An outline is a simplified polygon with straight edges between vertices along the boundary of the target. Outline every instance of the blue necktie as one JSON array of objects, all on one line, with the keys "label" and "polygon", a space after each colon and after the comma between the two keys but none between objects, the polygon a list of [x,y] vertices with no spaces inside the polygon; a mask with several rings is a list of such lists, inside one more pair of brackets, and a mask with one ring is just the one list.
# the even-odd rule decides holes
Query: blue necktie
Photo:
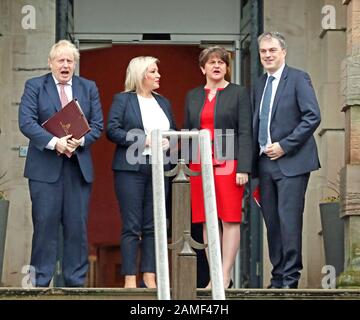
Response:
[{"label": "blue necktie", "polygon": [[259,130],[258,141],[261,147],[266,146],[268,138],[268,129],[267,131],[270,110],[270,106],[272,91],[272,82],[275,78],[273,76],[269,76],[268,79],[263,99],[260,116]]}]

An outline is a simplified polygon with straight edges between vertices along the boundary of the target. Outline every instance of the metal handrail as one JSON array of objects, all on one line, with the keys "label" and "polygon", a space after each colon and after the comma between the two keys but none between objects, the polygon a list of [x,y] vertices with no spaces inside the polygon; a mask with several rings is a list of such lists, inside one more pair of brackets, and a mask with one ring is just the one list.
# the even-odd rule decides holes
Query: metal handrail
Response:
[{"label": "metal handrail", "polygon": [[218,221],[217,212],[212,161],[212,155],[210,135],[209,130],[191,131],[169,131],[153,130],[151,134],[152,148],[152,174],[153,196],[155,238],[157,285],[157,295],[159,300],[170,300],[170,288],[168,258],[165,195],[162,138],[167,137],[176,136],[194,138],[199,136],[202,180],[203,185],[207,236],[208,242],[210,275],[212,284],[212,298],[216,300],[225,300],[225,294],[223,280],[223,273],[222,269]]}]

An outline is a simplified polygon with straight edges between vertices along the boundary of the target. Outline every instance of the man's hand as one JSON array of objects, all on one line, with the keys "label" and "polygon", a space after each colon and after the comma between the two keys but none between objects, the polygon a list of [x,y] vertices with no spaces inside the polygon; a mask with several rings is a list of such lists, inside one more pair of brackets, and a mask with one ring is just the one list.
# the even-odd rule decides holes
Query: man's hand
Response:
[{"label": "man's hand", "polygon": [[67,146],[68,142],[72,135],[68,135],[58,139],[55,145],[55,150],[59,153],[57,154],[62,154],[66,151],[69,151]]},{"label": "man's hand", "polygon": [[70,153],[74,152],[75,151],[77,147],[81,145],[81,139],[78,140],[74,138],[70,138],[72,139],[67,140],[67,148]]},{"label": "man's hand", "polygon": [[264,152],[270,159],[271,160],[276,160],[284,155],[285,153],[284,151],[278,142],[275,142],[267,147]]},{"label": "man's hand", "polygon": [[245,185],[248,181],[248,173],[236,173],[236,185],[240,185],[241,186]]}]

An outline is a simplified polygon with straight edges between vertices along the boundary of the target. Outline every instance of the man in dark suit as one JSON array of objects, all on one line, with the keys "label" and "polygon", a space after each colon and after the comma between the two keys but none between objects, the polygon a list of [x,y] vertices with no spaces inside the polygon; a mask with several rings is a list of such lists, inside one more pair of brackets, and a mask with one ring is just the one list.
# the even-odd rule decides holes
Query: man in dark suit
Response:
[{"label": "man in dark suit", "polygon": [[[93,178],[93,170],[90,150],[90,146],[100,137],[103,126],[103,117],[97,88],[94,82],[73,75],[79,58],[79,53],[76,47],[70,42],[62,39],[51,48],[48,61],[52,73],[31,79],[26,82],[19,109],[19,126],[22,133],[30,140],[26,162],[24,176],[29,179],[29,187],[32,204],[33,233],[31,259],[31,265],[35,270],[35,287],[48,287],[54,274],[57,254],[59,225],[63,225],[63,273],[65,286],[72,287],[79,287],[84,285],[88,265],[87,222],[89,200]],[[54,136],[43,128],[41,124],[62,108],[69,101],[74,98],[78,100],[92,130],[79,140],[74,139],[70,135],[60,138]],[[73,154],[70,158],[64,154]]]},{"label": "man in dark suit", "polygon": [[270,288],[297,288],[302,266],[302,230],[305,195],[310,173],[320,167],[315,140],[313,134],[320,122],[320,111],[314,90],[309,75],[302,71],[287,66],[285,62],[286,52],[286,45],[284,37],[279,32],[268,32],[259,36],[258,41],[261,62],[266,72],[255,84],[252,97],[254,110],[253,129],[255,147],[254,162],[254,176],[259,178],[261,211],[266,225],[270,259],[273,267]]}]

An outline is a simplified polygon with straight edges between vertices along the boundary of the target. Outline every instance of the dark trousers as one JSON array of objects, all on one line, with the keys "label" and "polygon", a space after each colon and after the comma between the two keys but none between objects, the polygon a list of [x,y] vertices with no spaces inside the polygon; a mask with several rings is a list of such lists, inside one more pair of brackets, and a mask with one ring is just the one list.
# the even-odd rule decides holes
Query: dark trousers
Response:
[{"label": "dark trousers", "polygon": [[300,271],[302,268],[302,238],[303,216],[306,189],[310,173],[292,177],[284,176],[280,170],[277,161],[271,161],[267,156],[261,155],[259,165],[259,178],[261,209],[267,230],[267,235],[270,260],[273,266],[271,283],[274,287],[291,286],[296,287],[300,278]]},{"label": "dark trousers", "polygon": [[[137,257],[139,249],[141,249],[140,272],[156,272],[155,263],[154,223],[153,212],[153,202],[152,185],[151,166],[148,164],[140,165],[140,171],[114,171],[115,181],[115,188],[121,214],[122,222],[121,250],[122,262],[122,274],[127,275],[137,275]],[[167,181],[165,181],[165,188],[167,194]]]},{"label": "dark trousers", "polygon": [[29,180],[29,186],[32,203],[33,237],[32,241],[31,264],[35,269],[36,287],[45,287],[49,286],[55,270],[58,245],[58,234],[60,223],[63,227],[63,263],[62,268],[65,286],[70,287],[84,286],[88,264],[87,222],[89,198],[91,191],[91,184],[85,182],[75,155],[69,159],[64,158],[62,173],[59,179],[54,183],[47,183],[33,180]]}]

